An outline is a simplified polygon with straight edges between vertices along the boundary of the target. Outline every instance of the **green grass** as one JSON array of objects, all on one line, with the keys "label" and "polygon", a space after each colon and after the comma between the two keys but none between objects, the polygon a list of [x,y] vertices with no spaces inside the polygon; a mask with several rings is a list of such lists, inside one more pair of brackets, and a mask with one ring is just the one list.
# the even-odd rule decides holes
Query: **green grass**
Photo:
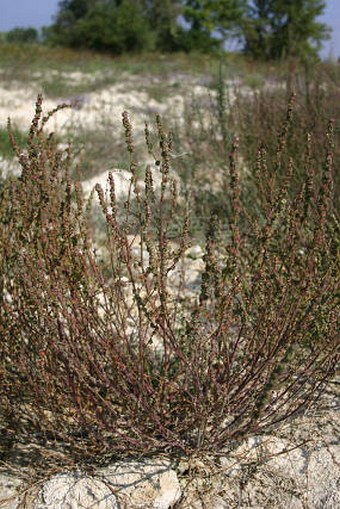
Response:
[{"label": "green grass", "polygon": [[[112,57],[87,51],[75,51],[64,48],[52,48],[42,45],[19,45],[0,43],[0,63],[1,77],[3,81],[41,81],[38,73],[42,76],[49,71],[57,71],[58,73],[79,71],[91,75],[97,72],[103,73],[90,89],[105,85],[107,80],[116,82],[121,80],[122,74],[127,73],[135,75],[145,74],[150,75],[160,75],[165,81],[170,74],[179,73],[188,73],[204,77],[217,76],[221,57],[196,53],[189,54],[181,53],[166,55],[159,53],[131,55]],[[253,72],[253,64],[239,54],[227,54],[222,57],[229,77],[246,76]],[[63,77],[58,75],[52,79],[43,79],[46,94],[57,95],[64,91]],[[277,67],[269,68],[265,65],[256,66],[256,73],[277,72]],[[83,92],[88,85],[80,86],[77,90]],[[72,84],[67,83],[69,87],[73,88]]]},{"label": "green grass", "polygon": [[[43,73],[49,70],[56,70],[60,72],[72,72],[76,70],[91,74],[100,71],[112,75],[114,80],[119,81],[124,71],[134,75],[145,74],[158,74],[165,78],[170,74],[177,73],[189,73],[202,76],[217,75],[221,59],[227,72],[227,77],[233,78],[237,76],[246,80],[260,80],[269,77],[283,78],[287,71],[287,64],[283,62],[269,63],[251,60],[238,53],[230,53],[222,55],[206,55],[198,53],[176,53],[172,54],[150,53],[122,55],[118,57],[86,51],[76,51],[65,48],[52,48],[47,46],[34,44],[30,45],[17,45],[0,42],[0,68],[2,75],[2,79],[24,81],[38,79],[32,74],[38,72]],[[318,74],[320,70],[327,71],[332,80],[339,81],[339,71],[338,66],[328,62],[313,67]]]},{"label": "green grass", "polygon": [[[7,158],[13,158],[14,154],[9,137],[8,132],[6,128],[0,128],[0,157]],[[17,143],[18,147],[25,148],[27,135],[15,127],[13,131],[14,136]]]}]

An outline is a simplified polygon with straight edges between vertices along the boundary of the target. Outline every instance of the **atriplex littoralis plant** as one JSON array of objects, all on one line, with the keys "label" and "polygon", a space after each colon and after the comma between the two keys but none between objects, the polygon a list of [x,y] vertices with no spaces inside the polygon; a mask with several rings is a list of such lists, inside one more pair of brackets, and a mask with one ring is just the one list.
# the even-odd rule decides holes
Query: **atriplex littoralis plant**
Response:
[{"label": "atriplex littoralis plant", "polygon": [[[333,126],[330,121],[325,139],[325,163],[321,169],[311,166],[312,140],[307,135],[305,176],[299,189],[291,188],[295,154],[290,154],[283,169],[287,131],[285,123],[278,140],[275,164],[287,173],[283,183],[275,178],[276,167],[268,166],[263,148],[256,155],[256,180],[259,198],[268,184],[270,192],[255,210],[242,201],[242,181],[237,168],[238,139],[234,140],[229,159],[230,216],[226,218],[229,231],[221,230],[218,218],[212,216],[207,233],[203,259],[204,265],[197,293],[189,287],[190,270],[186,254],[190,241],[190,204],[178,193],[171,166],[172,141],[157,117],[154,134],[146,125],[146,144],[156,163],[146,168],[144,184],[137,178],[132,125],[126,112],[122,115],[132,178],[125,203],[116,200],[114,176],[109,173],[107,193],[98,185],[85,204],[80,183],[71,177],[73,171],[71,150],[60,151],[45,129],[46,117],[42,117],[42,100],[39,96],[25,152],[20,151],[11,137],[22,168],[21,177],[4,182],[1,192],[1,294],[0,328],[1,342],[1,386],[2,418],[8,435],[17,439],[31,432],[32,440],[58,440],[78,461],[109,461],[113,456],[160,451],[189,454],[195,451],[214,451],[247,434],[260,432],[296,414],[318,396],[336,367],[336,334],[338,317],[336,307],[339,229],[332,197],[333,147]],[[91,228],[91,202],[96,193],[106,222],[106,241],[100,245]]]}]

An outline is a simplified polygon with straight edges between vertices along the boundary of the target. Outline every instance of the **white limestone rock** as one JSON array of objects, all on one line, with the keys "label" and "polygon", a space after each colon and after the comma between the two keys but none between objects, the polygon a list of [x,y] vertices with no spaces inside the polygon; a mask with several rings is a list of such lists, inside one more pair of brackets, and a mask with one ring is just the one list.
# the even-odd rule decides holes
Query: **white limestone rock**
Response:
[{"label": "white limestone rock", "polygon": [[[38,486],[28,487],[26,491],[30,495],[25,501],[27,509],[117,509],[121,507],[126,507],[130,509],[170,509],[180,499],[182,494],[176,472],[172,468],[170,462],[163,459],[154,459],[141,461],[122,461],[108,467],[99,469],[92,476],[79,472],[66,472],[58,474],[43,482]],[[18,480],[7,475],[1,475],[0,480],[1,500],[1,509],[19,509],[22,499],[16,489],[22,483]]]},{"label": "white limestone rock", "polygon": [[332,445],[313,447],[308,447],[308,444],[297,446],[285,439],[272,436],[261,436],[250,438],[229,455],[220,461],[225,470],[226,478],[226,488],[230,487],[229,493],[233,492],[233,497],[239,498],[241,507],[251,507],[293,509],[302,509],[306,506],[310,509],[334,509],[340,506],[340,466],[335,459],[340,456],[340,446]]},{"label": "white limestone rock", "polygon": [[80,508],[103,509],[118,509],[119,506],[116,497],[111,489],[101,480],[78,473],[62,473],[53,477],[49,480],[45,482],[34,504],[34,509],[76,509]]},{"label": "white limestone rock", "polygon": [[[125,170],[117,169],[110,170],[113,174],[115,185],[115,192],[117,199],[128,195],[131,183],[131,173]],[[108,179],[109,172],[105,171],[99,175],[97,175],[83,182],[82,185],[85,196],[87,198],[95,187],[97,183],[100,184],[104,192],[109,190]]]},{"label": "white limestone rock", "polygon": [[108,483],[119,495],[123,495],[125,502],[129,508],[152,509],[169,509],[181,498],[181,489],[176,472],[172,469],[169,461],[162,459],[157,460],[153,459],[143,461],[119,462],[113,465],[99,470],[98,473],[105,478]]},{"label": "white limestone rock", "polygon": [[0,473],[0,509],[17,509],[19,502],[19,495],[18,491],[23,484],[23,481],[9,474],[5,473]]}]

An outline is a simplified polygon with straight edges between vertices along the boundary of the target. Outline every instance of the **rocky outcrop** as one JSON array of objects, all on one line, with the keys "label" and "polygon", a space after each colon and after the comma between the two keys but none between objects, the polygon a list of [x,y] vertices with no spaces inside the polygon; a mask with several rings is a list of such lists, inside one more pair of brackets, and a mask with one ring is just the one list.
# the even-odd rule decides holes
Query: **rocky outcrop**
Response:
[{"label": "rocky outcrop", "polygon": [[3,469],[12,463],[12,471],[0,472],[0,509],[116,509],[266,509],[338,509],[340,505],[340,459],[338,399],[335,390],[340,387],[336,382],[332,389],[324,394],[321,407],[281,426],[271,434],[250,437],[242,442],[230,444],[228,449],[217,451],[209,457],[173,462],[162,457],[135,461],[121,461],[102,468],[92,468],[91,473],[62,471],[43,479],[33,481],[29,474],[35,469],[33,463],[49,456],[52,466],[61,459],[61,451],[44,449],[32,444],[17,444]]},{"label": "rocky outcrop", "polygon": [[80,472],[62,472],[37,484],[33,483],[24,488],[24,484],[14,477],[7,475],[0,475],[0,509],[19,509],[21,505],[25,504],[26,509],[118,509],[122,508],[141,509],[170,509],[181,497],[181,490],[176,472],[172,469],[169,461],[162,459],[154,459],[149,461],[139,461],[118,462],[109,467],[98,469],[91,476]]},{"label": "rocky outcrop", "polygon": [[[20,509],[20,502],[25,502],[26,509],[116,509],[120,508],[135,509],[169,509],[173,507],[180,509],[231,509],[235,508],[272,509],[333,509],[340,507],[340,470],[336,458],[340,458],[340,447],[336,445],[321,446],[311,449],[307,446],[296,447],[286,439],[269,436],[262,436],[249,439],[227,455],[220,457],[219,461],[201,461],[181,462],[176,471],[167,460],[132,461],[120,462],[108,467],[96,470],[91,476],[78,472],[65,472],[56,475],[23,491],[24,486],[19,480],[7,475],[0,476],[1,509]],[[17,489],[26,494],[19,497]]]},{"label": "rocky outcrop", "polygon": [[0,509],[15,509],[18,507],[19,501],[18,493],[22,491],[24,485],[24,481],[16,476],[5,473],[0,473]]},{"label": "rocky outcrop", "polygon": [[98,479],[86,476],[79,473],[63,473],[53,477],[46,481],[33,502],[34,509],[72,509],[76,507],[83,508],[110,509],[119,509],[117,498],[109,485]]},{"label": "rocky outcrop", "polygon": [[166,509],[172,507],[181,498],[181,489],[176,472],[172,469],[169,461],[163,459],[153,460],[138,462],[120,462],[108,467],[102,469],[97,472],[99,476],[105,479],[107,484],[117,493],[117,497],[123,500],[127,507],[135,508]]},{"label": "rocky outcrop", "polygon": [[273,434],[251,437],[228,450],[218,452],[216,456],[205,462],[182,466],[181,480],[183,492],[180,509],[338,509],[340,505],[340,475],[339,408],[338,385],[336,381],[332,388],[326,391],[318,409],[312,410],[292,421],[282,425]]}]

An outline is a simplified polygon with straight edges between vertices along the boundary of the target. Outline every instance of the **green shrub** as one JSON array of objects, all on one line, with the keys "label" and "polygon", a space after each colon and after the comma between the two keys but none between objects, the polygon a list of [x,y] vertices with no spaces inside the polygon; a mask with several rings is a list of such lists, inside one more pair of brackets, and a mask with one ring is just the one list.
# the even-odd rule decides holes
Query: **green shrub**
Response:
[{"label": "green shrub", "polygon": [[6,37],[6,42],[10,43],[19,44],[30,44],[38,42],[38,31],[34,28],[27,28],[17,27],[7,32]]},{"label": "green shrub", "polygon": [[[47,117],[42,117],[42,101],[39,97],[25,152],[19,150],[11,137],[23,171],[20,178],[4,183],[0,205],[0,337],[0,390],[4,436],[15,440],[56,441],[78,462],[108,462],[118,456],[163,452],[174,454],[215,453],[232,441],[266,430],[295,415],[318,398],[337,363],[336,347],[339,228],[333,204],[333,124],[329,122],[321,180],[312,177],[320,169],[307,164],[302,184],[292,188],[292,165],[288,165],[284,181],[272,175],[269,197],[261,192],[268,176],[264,154],[257,155],[259,203],[257,210],[242,201],[243,180],[237,169],[238,140],[233,139],[229,157],[228,228],[221,230],[221,221],[213,214],[207,229],[200,286],[196,293],[189,292],[185,253],[190,243],[190,202],[178,196],[176,184],[171,175],[171,139],[157,117],[154,135],[146,128],[146,144],[156,163],[147,169],[143,187],[137,181],[133,133],[127,112],[122,115],[131,174],[130,192],[124,205],[119,206],[115,196],[114,178],[110,174],[108,195],[97,185],[96,191],[107,228],[104,246],[93,236],[91,226],[91,199],[84,204],[80,183],[71,179],[72,161],[70,151],[62,152],[44,130]],[[279,162],[286,147],[284,134],[279,138],[275,156]],[[152,182],[157,171],[162,175],[159,191]]]},{"label": "green shrub", "polygon": [[66,13],[61,13],[59,22],[46,29],[45,35],[47,42],[58,45],[106,52],[117,55],[127,52],[134,52],[147,51],[153,48],[155,35],[151,29],[148,20],[143,14],[141,6],[129,0],[124,0],[117,5],[115,2],[98,2],[77,18],[64,19]]}]

